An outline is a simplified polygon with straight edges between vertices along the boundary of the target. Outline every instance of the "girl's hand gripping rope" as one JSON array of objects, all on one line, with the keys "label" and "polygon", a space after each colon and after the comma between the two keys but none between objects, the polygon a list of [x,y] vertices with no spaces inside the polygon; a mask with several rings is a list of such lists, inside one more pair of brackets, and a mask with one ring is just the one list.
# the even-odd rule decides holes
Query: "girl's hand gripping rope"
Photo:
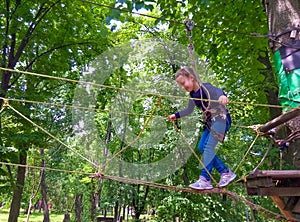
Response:
[{"label": "girl's hand gripping rope", "polygon": [[176,118],[175,114],[172,114],[167,117],[167,121],[174,121]]},{"label": "girl's hand gripping rope", "polygon": [[228,104],[229,100],[225,95],[221,95],[218,100],[219,103],[223,105],[224,105]]}]

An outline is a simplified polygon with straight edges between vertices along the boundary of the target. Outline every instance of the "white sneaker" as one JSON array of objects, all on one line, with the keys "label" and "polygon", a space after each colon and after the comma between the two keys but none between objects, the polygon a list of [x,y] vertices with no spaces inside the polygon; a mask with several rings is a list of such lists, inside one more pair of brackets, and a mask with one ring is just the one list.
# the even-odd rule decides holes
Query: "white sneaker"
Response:
[{"label": "white sneaker", "polygon": [[202,190],[209,189],[213,189],[213,187],[210,180],[208,180],[205,178],[206,177],[200,176],[199,180],[194,183],[193,183],[188,186],[193,189]]},{"label": "white sneaker", "polygon": [[218,184],[219,187],[224,187],[228,185],[231,181],[235,179],[236,175],[237,174],[234,174],[230,169],[228,172],[224,173],[221,174],[221,176],[220,180]]}]

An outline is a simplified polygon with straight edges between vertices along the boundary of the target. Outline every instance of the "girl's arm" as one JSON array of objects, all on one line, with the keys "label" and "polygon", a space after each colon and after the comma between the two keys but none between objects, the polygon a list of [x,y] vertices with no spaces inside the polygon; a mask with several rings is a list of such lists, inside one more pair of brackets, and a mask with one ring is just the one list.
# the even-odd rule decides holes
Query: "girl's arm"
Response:
[{"label": "girl's arm", "polygon": [[171,121],[176,119],[179,118],[186,116],[190,114],[194,111],[195,105],[194,101],[193,100],[189,100],[187,107],[187,108],[184,109],[180,111],[175,113],[176,114],[171,114],[171,115],[167,117],[167,120]]},{"label": "girl's arm", "polygon": [[224,91],[221,89],[212,85],[209,83],[204,83],[204,88],[205,86],[208,91],[210,95],[209,96],[211,100],[218,100],[218,103],[224,105],[228,104],[229,100]]}]

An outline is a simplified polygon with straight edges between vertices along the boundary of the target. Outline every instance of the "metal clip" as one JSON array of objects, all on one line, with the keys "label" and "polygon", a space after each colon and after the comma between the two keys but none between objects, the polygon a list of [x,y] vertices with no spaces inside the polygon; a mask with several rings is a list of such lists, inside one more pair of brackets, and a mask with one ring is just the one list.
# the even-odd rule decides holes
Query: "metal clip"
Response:
[{"label": "metal clip", "polygon": [[297,34],[297,31],[299,31],[295,29],[293,30],[292,30],[290,34],[290,38],[295,39]]},{"label": "metal clip", "polygon": [[189,19],[185,19],[184,22],[184,23],[186,27],[186,36],[189,38],[193,37],[192,36],[192,30],[194,26],[194,22],[193,21]]},{"label": "metal clip", "polygon": [[194,23],[193,20],[187,19],[185,19],[184,23],[186,27],[187,31],[192,31],[193,27],[194,27]]}]

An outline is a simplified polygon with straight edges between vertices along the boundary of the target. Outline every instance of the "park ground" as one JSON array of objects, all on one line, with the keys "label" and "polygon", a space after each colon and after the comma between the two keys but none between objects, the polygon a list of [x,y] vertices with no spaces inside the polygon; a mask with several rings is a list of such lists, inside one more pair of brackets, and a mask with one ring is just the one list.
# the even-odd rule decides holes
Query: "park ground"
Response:
[{"label": "park ground", "polygon": [[[43,221],[43,212],[32,212],[30,215],[29,221],[32,222],[39,222]],[[7,222],[8,220],[9,213],[9,209],[0,209],[0,222]],[[53,222],[62,222],[64,217],[64,215],[62,214],[50,213],[50,221]],[[27,214],[22,213],[25,211],[20,211],[20,215],[18,221],[19,222],[25,222],[27,217]]]}]

